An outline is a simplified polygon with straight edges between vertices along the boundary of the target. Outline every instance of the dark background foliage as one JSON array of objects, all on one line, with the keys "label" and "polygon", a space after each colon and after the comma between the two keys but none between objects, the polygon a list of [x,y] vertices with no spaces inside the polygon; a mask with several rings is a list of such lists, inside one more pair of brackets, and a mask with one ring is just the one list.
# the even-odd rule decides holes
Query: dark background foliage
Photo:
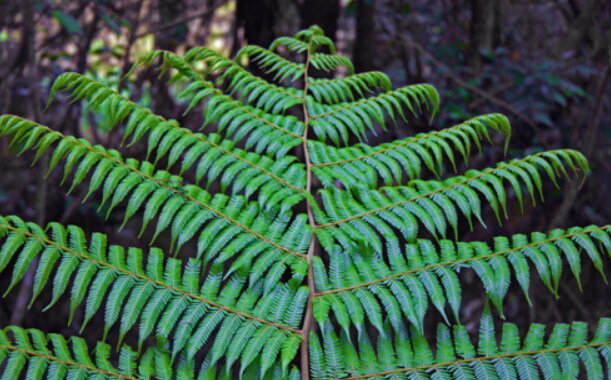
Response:
[{"label": "dark background foliage", "polygon": [[[584,186],[566,181],[560,190],[548,185],[545,203],[519,211],[517,206],[511,211],[510,219],[499,226],[490,214],[488,228],[462,234],[465,240],[489,240],[492,235],[546,231],[555,227],[602,225],[611,220],[609,146],[611,113],[609,85],[611,2],[594,0],[381,0],[256,0],[113,0],[80,1],[42,0],[0,0],[0,114],[10,113],[31,118],[61,131],[143,158],[139,147],[121,148],[117,131],[110,131],[103,115],[92,115],[81,105],[59,98],[43,113],[51,81],[66,70],[86,73],[107,84],[117,85],[125,94],[161,114],[196,127],[201,120],[183,118],[184,105],[174,101],[171,88],[151,70],[120,81],[140,52],[156,48],[180,51],[203,44],[230,56],[247,43],[267,46],[273,39],[316,23],[337,42],[340,53],[353,59],[357,71],[376,70],[386,72],[397,86],[421,82],[435,84],[442,96],[442,113],[431,122],[416,120],[370,139],[375,144],[435,128],[445,128],[481,113],[502,112],[512,121],[513,134],[508,157],[517,157],[545,149],[570,148],[580,149],[589,159],[592,170]],[[62,173],[55,171],[44,181],[45,161],[30,169],[30,157],[16,157],[5,138],[0,140],[0,215],[14,214],[38,223],[56,221],[110,234],[112,243],[147,246],[147,240],[137,241],[138,224],[117,232],[122,217],[118,213],[106,220],[94,200],[82,205],[82,189],[66,195],[67,187],[59,185]],[[558,303],[537,279],[532,289],[533,308],[529,307],[517,286],[511,287],[506,308],[507,319],[520,324],[563,322],[578,320],[595,322],[598,317],[610,315],[611,303],[607,287],[595,274],[591,262],[584,262],[583,277],[584,293],[578,291],[575,280],[565,273]],[[25,295],[31,292],[32,272],[22,286],[0,302],[0,325],[14,324],[68,334],[79,333],[79,316],[71,326],[64,326],[69,302],[46,313],[41,312],[49,298],[43,298],[26,314]],[[482,286],[467,272],[463,277],[468,295],[461,315],[469,327],[477,323],[483,304]],[[471,165],[482,168],[504,159],[501,143],[472,158]],[[100,332],[90,325],[85,333],[99,339]],[[4,288],[9,278],[0,278]],[[167,247],[163,239],[155,244]]]}]

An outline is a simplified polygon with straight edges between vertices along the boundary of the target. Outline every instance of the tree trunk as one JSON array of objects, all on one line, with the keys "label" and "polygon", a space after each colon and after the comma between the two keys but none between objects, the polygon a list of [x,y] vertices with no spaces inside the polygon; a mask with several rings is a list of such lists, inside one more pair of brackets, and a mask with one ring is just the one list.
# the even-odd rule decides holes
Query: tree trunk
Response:
[{"label": "tree trunk", "polygon": [[[241,29],[245,44],[256,45],[266,48],[278,37],[286,35],[293,35],[299,29],[299,11],[296,3],[291,0],[262,0],[258,1],[250,0],[237,0],[236,19],[236,32]],[[250,70],[252,73],[269,81],[272,81],[271,76],[267,75],[264,71],[259,69],[257,65],[251,65]],[[234,41],[234,45],[233,50],[239,50],[239,41]]]},{"label": "tree trunk", "polygon": [[506,0],[493,0],[493,15],[494,19],[493,32],[492,47],[502,46],[505,42],[504,34],[505,16],[507,13],[507,5]]},{"label": "tree trunk", "polygon": [[[340,5],[339,0],[307,0],[302,4],[301,11],[302,20],[301,23],[301,28],[306,29],[313,25],[317,25],[322,28],[326,36],[336,42],[336,34],[340,9]],[[332,77],[334,73],[321,70],[317,70],[313,68],[310,68],[310,76],[319,78],[326,77]]]},{"label": "tree trunk", "polygon": [[236,19],[238,28],[243,28],[245,38],[247,43],[261,46],[267,48],[275,38],[284,35],[291,35],[295,33],[299,26],[299,13],[296,2],[290,0],[237,0]]},{"label": "tree trunk", "polygon": [[[155,74],[155,86],[156,92],[154,96],[155,102],[155,112],[167,118],[178,118],[179,114],[175,102],[168,89],[167,84],[168,75],[158,79]],[[156,48],[171,51],[175,51],[177,46],[185,40],[187,31],[186,25],[183,23],[158,32],[155,36],[155,42]],[[162,25],[170,22],[177,18],[182,10],[186,9],[184,0],[159,0],[158,13],[159,11],[159,21]]]},{"label": "tree trunk", "polygon": [[336,36],[338,21],[340,10],[340,4],[339,0],[305,0],[302,6],[301,13],[302,17],[301,26],[303,30],[313,25],[317,25],[322,28],[326,35],[334,41],[336,40]]},{"label": "tree trunk", "polygon": [[356,40],[354,45],[353,58],[354,67],[356,72],[369,71],[376,69],[374,59],[376,56],[377,44],[375,22],[375,5],[373,0],[357,0],[356,21]]},{"label": "tree trunk", "polygon": [[481,54],[482,50],[492,49],[493,45],[494,27],[494,14],[495,4],[500,0],[472,0],[471,5],[471,19],[469,31],[469,45],[467,51],[466,63],[475,75],[481,71],[482,63]]},{"label": "tree trunk", "polygon": [[[187,30],[186,25],[183,23],[168,29],[164,29],[155,35],[156,48],[172,51],[175,51],[176,46],[186,40]],[[183,14],[183,10],[187,9],[184,0],[159,0],[158,13],[159,11],[159,20],[161,25],[171,22]]]}]

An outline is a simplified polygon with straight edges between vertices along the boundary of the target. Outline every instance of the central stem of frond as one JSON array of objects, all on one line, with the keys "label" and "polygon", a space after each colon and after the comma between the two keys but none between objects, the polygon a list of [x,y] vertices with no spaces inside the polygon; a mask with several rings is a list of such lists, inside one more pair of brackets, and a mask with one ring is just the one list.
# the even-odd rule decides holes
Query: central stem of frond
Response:
[{"label": "central stem of frond", "polygon": [[[309,223],[312,228],[312,234],[307,254],[308,272],[307,280],[310,291],[307,303],[301,332],[302,336],[301,351],[301,375],[303,380],[309,380],[309,351],[308,338],[313,322],[313,302],[315,294],[315,287],[312,260],[316,253],[316,236],[314,232],[316,228],[316,224],[312,207],[313,197],[306,199],[306,204]],[[311,196],[312,192],[312,164],[309,157],[308,144],[309,120],[310,120],[307,103],[308,85],[308,73],[310,61],[312,45],[311,42],[306,52],[306,57],[304,69],[304,80],[302,105],[304,128],[302,139],[304,158],[306,166],[306,190]]]}]

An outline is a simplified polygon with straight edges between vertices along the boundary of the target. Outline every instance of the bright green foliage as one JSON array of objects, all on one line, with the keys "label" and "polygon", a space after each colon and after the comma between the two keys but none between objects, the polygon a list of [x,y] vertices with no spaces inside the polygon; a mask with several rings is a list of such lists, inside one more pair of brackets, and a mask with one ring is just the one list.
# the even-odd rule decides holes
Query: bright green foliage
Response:
[{"label": "bright green foliage", "polygon": [[[79,337],[71,337],[67,339],[58,334],[46,334],[38,330],[10,326],[0,331],[0,358],[5,366],[2,375],[2,379],[13,380],[21,377],[28,379],[185,379],[192,378],[230,380],[230,376],[219,372],[216,366],[204,366],[198,374],[188,360],[182,356],[173,362],[169,354],[161,346],[149,348],[145,352],[139,353],[124,345],[116,350],[106,343],[98,342],[93,350],[89,349],[85,341]],[[281,377],[281,371],[277,365],[269,374],[273,378]],[[243,374],[245,378],[252,378],[259,375],[251,368]],[[287,378],[299,380],[299,373],[294,369]],[[113,350],[119,353],[114,355]]]},{"label": "bright green foliage", "polygon": [[320,322],[326,321],[331,310],[345,330],[354,324],[360,333],[366,320],[384,334],[382,310],[397,332],[403,328],[403,317],[407,318],[419,331],[423,332],[423,319],[430,303],[448,320],[445,311],[448,303],[456,321],[460,323],[461,289],[458,274],[463,268],[472,268],[482,283],[489,298],[502,315],[503,300],[514,277],[522,288],[529,302],[530,262],[552,294],[557,295],[564,262],[568,263],[571,271],[580,285],[580,278],[582,255],[586,253],[603,277],[603,255],[611,250],[611,240],[608,229],[590,226],[583,228],[575,227],[568,230],[555,229],[548,234],[535,232],[529,237],[525,235],[515,235],[510,238],[496,236],[493,247],[483,242],[455,242],[441,239],[437,244],[429,240],[419,239],[405,247],[405,252],[386,250],[388,263],[370,250],[348,256],[338,247],[335,254],[331,256],[328,273],[320,257],[314,258],[314,268],[320,293],[314,302],[315,311]]},{"label": "bright green foliage", "polygon": [[580,373],[580,364],[584,367],[588,379],[600,379],[607,378],[603,368],[604,360],[610,360],[611,318],[601,318],[593,338],[588,339],[588,325],[582,322],[552,325],[546,338],[546,325],[532,324],[522,339],[516,325],[504,322],[498,342],[491,314],[485,313],[481,320],[477,344],[470,338],[466,327],[461,325],[450,326],[438,325],[435,345],[429,343],[416,329],[404,326],[399,332],[394,332],[389,336],[372,339],[365,333],[353,344],[342,334],[338,336],[331,326],[325,323],[322,339],[315,335],[310,336],[313,379],[345,378],[350,379],[452,379],[462,380],[479,379],[538,379],[542,376],[547,379],[577,378]]},{"label": "bright green foliage", "polygon": [[[173,258],[165,259],[162,250],[153,247],[145,254],[139,249],[108,245],[106,235],[94,233],[89,242],[80,228],[73,226],[64,227],[57,223],[51,223],[47,228],[49,235],[35,224],[27,223],[16,217],[0,218],[0,235],[7,237],[1,255],[0,270],[14,257],[16,258],[9,290],[20,281],[33,260],[37,258],[33,301],[47,285],[52,287],[53,298],[47,308],[53,306],[64,293],[69,293],[71,314],[80,304],[85,303],[85,314],[81,331],[101,308],[106,299],[104,336],[113,325],[118,324],[121,340],[128,331],[137,326],[140,346],[152,333],[172,343],[172,357],[183,351],[189,361],[209,339],[216,327],[232,326],[225,335],[225,339],[246,339],[263,334],[268,337],[278,336],[280,345],[290,344],[291,332],[297,331],[301,317],[300,313],[309,294],[305,286],[294,290],[283,284],[270,284],[274,287],[263,296],[264,287],[249,286],[249,272],[238,271],[229,282],[222,284],[219,267],[212,267],[205,281],[201,283],[202,262],[192,259],[185,264]],[[223,356],[252,360],[243,345],[228,351],[222,346],[212,347],[211,365]],[[199,325],[185,324],[175,329],[178,317],[186,321],[200,321]],[[261,363],[270,367],[273,363]]]},{"label": "bright green foliage", "polygon": [[75,337],[65,338],[58,334],[45,334],[38,330],[30,329],[28,330],[13,326],[0,330],[0,354],[6,364],[2,379],[18,379],[21,375],[28,379],[48,378],[72,378],[87,379],[91,378],[148,379],[164,373],[164,369],[155,367],[162,364],[164,353],[155,349],[151,349],[144,353],[138,361],[138,354],[125,345],[119,349],[118,368],[114,365],[111,357],[112,347],[107,344],[99,342],[91,352],[83,338]]},{"label": "bright green foliage", "polygon": [[[436,89],[425,83],[392,90],[389,78],[380,72],[354,74],[350,60],[336,54],[333,43],[317,26],[277,40],[268,49],[247,45],[231,60],[201,46],[180,55],[159,50],[141,56],[132,71],[160,63],[161,72],[168,73],[186,112],[202,112],[204,124],[193,128],[156,114],[99,82],[77,73],[60,74],[51,88],[51,98],[64,93],[109,119],[126,144],[143,146],[146,155],[141,161],[13,115],[0,116],[0,136],[8,136],[17,152],[34,151],[34,162],[49,151],[49,170],[63,169],[62,183],[99,200],[102,214],[122,213],[124,224],[138,220],[141,235],[148,230],[154,243],[161,233],[170,237],[170,246],[145,250],[112,245],[105,235],[51,222],[45,228],[13,216],[0,216],[0,269],[10,280],[5,295],[18,286],[31,266],[36,273],[30,303],[51,293],[47,309],[63,302],[69,303],[71,325],[74,313],[83,313],[82,333],[90,331],[89,323],[97,314],[104,320],[103,341],[112,330],[119,333],[119,359],[109,358],[111,347],[101,342],[91,352],[81,340],[7,326],[0,337],[0,360],[4,377],[52,378],[273,379],[324,378],[514,379],[525,378],[576,378],[581,364],[590,378],[603,378],[602,358],[609,361],[609,321],[603,318],[594,339],[588,342],[585,324],[557,325],[547,341],[542,326],[534,325],[522,342],[515,326],[507,323],[497,344],[491,312],[486,308],[476,346],[460,322],[462,296],[461,274],[472,269],[494,309],[503,317],[503,303],[512,281],[521,287],[527,297],[532,276],[538,276],[555,297],[567,267],[579,283],[584,257],[604,276],[604,262],[611,251],[610,226],[592,226],[495,238],[492,243],[458,241],[463,227],[485,226],[485,211],[490,209],[501,223],[514,203],[521,208],[525,197],[543,199],[547,177],[558,187],[560,178],[587,174],[588,162],[579,152],[567,150],[546,151],[449,176],[446,167],[456,170],[487,142],[505,141],[505,151],[512,131],[507,117],[497,114],[477,116],[458,125],[375,146],[365,144],[368,137],[408,119],[407,115],[436,114],[441,104]],[[448,323],[439,327],[435,350],[427,343],[426,315],[434,307]],[[344,78],[311,78],[312,69],[329,73],[347,72]],[[120,344],[127,337],[136,337],[139,346],[134,350]],[[266,78],[249,73],[243,63],[258,67]],[[184,261],[167,256],[180,253]]]},{"label": "bright green foliage", "polygon": [[[360,187],[377,188],[380,180],[387,186],[402,182],[404,171],[412,179],[421,177],[423,165],[437,175],[442,171],[444,155],[454,168],[456,168],[456,150],[466,162],[474,144],[481,149],[481,139],[490,138],[488,129],[497,131],[509,138],[510,132],[509,122],[505,116],[497,114],[492,114],[477,117],[451,128],[439,131],[421,134],[401,140],[372,147],[365,144],[357,144],[349,148],[338,149],[315,141],[308,142],[313,164],[313,171],[326,187],[331,187],[335,179],[339,180],[347,187]],[[362,179],[362,173],[367,173],[366,177]]]}]

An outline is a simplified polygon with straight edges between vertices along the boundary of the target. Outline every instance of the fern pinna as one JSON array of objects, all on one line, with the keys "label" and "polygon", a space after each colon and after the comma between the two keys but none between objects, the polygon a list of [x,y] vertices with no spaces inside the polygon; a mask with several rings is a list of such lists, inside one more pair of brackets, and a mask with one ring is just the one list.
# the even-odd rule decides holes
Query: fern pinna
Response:
[{"label": "fern pinna", "polygon": [[[97,81],[74,72],[56,78],[50,96],[63,91],[120,125],[124,143],[147,147],[144,162],[13,115],[0,116],[0,135],[9,136],[15,151],[35,150],[34,160],[50,151],[49,168],[63,166],[63,180],[99,200],[106,215],[120,210],[124,225],[135,217],[154,240],[163,232],[171,237],[168,247],[144,250],[110,244],[106,236],[53,222],[43,227],[14,216],[0,216],[0,271],[10,272],[6,293],[18,285],[31,265],[36,272],[30,304],[50,288],[49,309],[69,296],[70,321],[75,312],[83,313],[81,332],[96,315],[104,316],[103,342],[111,329],[117,332],[116,355],[108,344],[100,342],[92,350],[82,339],[11,326],[0,330],[0,348],[3,378],[52,378],[385,379],[455,379],[578,378],[581,369],[591,379],[602,379],[610,358],[611,322],[603,318],[590,334],[586,325],[578,322],[548,327],[535,324],[521,334],[515,325],[506,322],[497,335],[492,314],[503,316],[503,302],[513,279],[528,298],[531,273],[537,275],[555,296],[567,268],[580,284],[582,260],[589,260],[605,279],[604,261],[611,251],[610,226],[588,226],[495,238],[490,242],[461,242],[459,226],[485,225],[484,212],[490,209],[499,221],[507,217],[507,205],[543,197],[544,176],[556,183],[561,176],[586,175],[589,166],[580,152],[565,150],[546,151],[453,176],[443,172],[448,164],[454,169],[487,141],[510,138],[508,118],[498,114],[478,116],[458,125],[371,147],[362,141],[408,114],[433,116],[439,109],[438,93],[427,83],[392,90],[388,76],[379,72],[354,74],[350,60],[335,54],[334,44],[316,26],[290,37],[278,38],[268,49],[247,45],[232,61],[206,48],[193,48],[181,56],[163,50],[144,55],[133,69],[160,63],[163,72],[169,72],[187,112],[203,110],[204,126],[212,125],[216,132],[205,134],[156,114]],[[461,296],[460,274],[472,268],[488,298],[477,336],[460,324]],[[349,74],[338,79],[311,78],[310,71],[333,73],[340,67]],[[445,322],[435,331],[424,322],[428,313],[439,313]],[[266,79],[254,75],[241,64],[248,62],[266,73]],[[121,343],[128,334],[138,339],[135,349]],[[173,258],[179,251],[186,260]]]}]

